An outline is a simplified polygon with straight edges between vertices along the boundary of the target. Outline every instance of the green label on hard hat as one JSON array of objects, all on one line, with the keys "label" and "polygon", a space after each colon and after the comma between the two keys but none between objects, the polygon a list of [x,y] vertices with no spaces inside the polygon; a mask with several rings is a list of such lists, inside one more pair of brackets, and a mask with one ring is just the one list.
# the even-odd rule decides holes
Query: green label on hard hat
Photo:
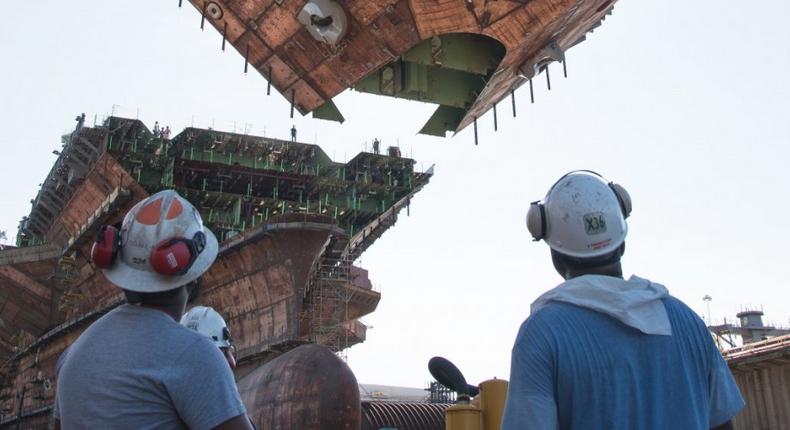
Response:
[{"label": "green label on hard hat", "polygon": [[596,212],[585,214],[583,218],[585,226],[585,230],[588,235],[594,235],[606,232],[606,222],[604,216],[602,212]]}]

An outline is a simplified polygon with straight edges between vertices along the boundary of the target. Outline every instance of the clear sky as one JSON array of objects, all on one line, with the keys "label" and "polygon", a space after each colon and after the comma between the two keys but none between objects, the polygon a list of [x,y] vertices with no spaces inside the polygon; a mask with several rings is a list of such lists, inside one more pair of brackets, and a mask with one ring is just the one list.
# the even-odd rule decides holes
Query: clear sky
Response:
[{"label": "clear sky", "polygon": [[346,91],[335,101],[348,120],[342,125],[305,117],[289,118],[289,105],[280,94],[265,95],[266,81],[254,71],[243,75],[243,57],[232,49],[220,52],[221,37],[213,28],[199,29],[200,14],[186,2],[143,0],[129,2],[41,0],[6,4],[6,19],[0,29],[0,103],[2,163],[0,170],[0,227],[14,240],[18,221],[29,212],[30,202],[50,168],[62,134],[74,128],[73,117],[85,111],[89,123],[110,113],[140,118],[150,126],[157,120],[177,131],[191,125],[286,138],[292,123],[298,127],[300,141],[320,144],[335,160],[347,160],[377,136],[386,145],[397,144],[426,168],[436,163],[436,176],[412,202],[410,211],[360,258],[383,297],[377,311],[363,319],[371,326],[366,343],[350,348],[347,359],[360,382],[423,387],[429,379],[427,360],[440,354],[455,362],[472,382],[509,375],[510,349],[517,330],[537,295],[559,283],[545,244],[531,242],[523,220],[530,201],[540,199],[559,176],[572,169],[590,168],[627,187],[634,203],[623,269],[663,284],[702,315],[706,313],[702,296],[710,294],[713,320],[732,319],[742,305],[764,306],[767,320],[788,326],[790,319],[790,289],[786,277],[790,231],[787,218],[790,213],[790,79],[790,28],[786,23],[790,8],[786,1],[619,1],[603,25],[567,53],[569,79],[561,79],[561,65],[552,66],[552,91],[547,91],[542,76],[536,80],[536,103],[530,106],[527,88],[517,91],[518,117],[512,119],[507,102],[500,107],[499,131],[494,133],[491,113],[479,120],[480,146],[474,146],[471,128],[447,139],[415,135],[435,107]]}]

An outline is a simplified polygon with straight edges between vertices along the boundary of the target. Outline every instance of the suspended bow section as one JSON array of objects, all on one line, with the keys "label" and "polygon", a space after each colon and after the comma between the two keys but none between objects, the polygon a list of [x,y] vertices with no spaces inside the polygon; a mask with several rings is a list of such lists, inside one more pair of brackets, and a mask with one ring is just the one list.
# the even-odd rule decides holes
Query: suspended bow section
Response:
[{"label": "suspended bow section", "polygon": [[565,51],[585,39],[585,34],[595,28],[612,9],[614,0],[347,0],[189,0],[200,12],[202,29],[207,21],[221,33],[223,51],[228,42],[243,56],[245,74],[251,66],[269,81],[269,94],[272,86],[291,102],[291,117],[295,110],[318,118],[343,122],[344,118],[332,99],[346,89],[436,104],[437,108],[420,130],[424,134],[444,136],[447,131],[458,132],[493,108],[495,117],[497,103],[510,96],[515,117],[515,90],[535,77],[545,71],[549,88],[548,64],[561,61],[566,76]]}]

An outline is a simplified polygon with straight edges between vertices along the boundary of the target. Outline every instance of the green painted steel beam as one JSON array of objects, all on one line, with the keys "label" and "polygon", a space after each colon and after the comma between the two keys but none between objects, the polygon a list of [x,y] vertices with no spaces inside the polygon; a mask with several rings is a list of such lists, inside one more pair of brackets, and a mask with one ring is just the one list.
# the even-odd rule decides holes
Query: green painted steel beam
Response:
[{"label": "green painted steel beam", "polygon": [[332,100],[328,100],[322,105],[312,111],[313,118],[335,121],[341,123],[342,123],[346,120]]},{"label": "green painted steel beam", "polygon": [[474,103],[506,53],[505,49],[498,41],[485,36],[469,34],[450,34],[433,37],[422,42],[392,62],[372,73],[355,84],[354,89],[362,92],[436,104],[440,106],[423,128],[420,133],[444,137],[447,130],[455,131],[467,111]]},{"label": "green painted steel beam", "polygon": [[401,58],[405,62],[437,67],[486,76],[494,71],[506,53],[504,46],[494,39],[479,35],[471,34],[448,34],[435,36],[422,42],[403,54]]},{"label": "green painted steel beam", "polygon": [[[369,154],[358,155],[347,163],[335,163],[317,146],[201,129],[188,129],[165,148],[145,144],[147,135],[124,138],[124,129],[116,127],[120,132],[109,134],[115,148],[111,150],[122,165],[150,193],[172,186],[197,206],[210,228],[225,229],[242,229],[265,222],[275,212],[317,212],[335,216],[342,225],[348,225],[357,232],[386,210],[396,200],[409,192],[408,185],[415,177],[413,160]],[[268,172],[264,167],[271,159],[272,169],[282,166],[290,175]]]},{"label": "green painted steel beam", "polygon": [[467,111],[463,109],[440,105],[433,114],[420,131],[419,133],[429,135],[441,137],[446,137],[446,132],[456,130]]},{"label": "green painted steel beam", "polygon": [[449,106],[466,109],[471,106],[486,83],[485,77],[480,75],[432,66],[397,61],[358,82],[354,87],[357,91]]}]

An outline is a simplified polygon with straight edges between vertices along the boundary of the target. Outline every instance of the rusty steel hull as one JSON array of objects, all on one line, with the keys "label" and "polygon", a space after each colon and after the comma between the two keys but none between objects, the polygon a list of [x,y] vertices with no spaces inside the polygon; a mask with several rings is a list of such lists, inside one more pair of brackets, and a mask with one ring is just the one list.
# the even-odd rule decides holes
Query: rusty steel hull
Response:
[{"label": "rusty steel hull", "polygon": [[[204,291],[202,303],[219,309],[226,319],[238,348],[239,357],[239,375],[250,372],[272,357],[309,340],[304,299],[313,267],[325,250],[331,238],[342,233],[330,220],[314,215],[294,214],[278,218],[222,243],[217,261],[203,277]],[[122,292],[82,257],[77,260],[72,288],[93,298],[60,313],[51,312],[49,303],[58,301],[49,296],[46,302],[36,294],[63,294],[63,290],[50,275],[57,266],[60,253],[50,252],[48,247],[15,249],[0,252],[1,317],[5,324],[0,330],[6,355],[0,373],[0,410],[6,410],[0,420],[0,428],[14,428],[20,415],[23,428],[47,428],[56,387],[55,366],[60,355],[96,319],[122,302]],[[43,280],[38,290],[19,283],[10,277],[16,275]],[[147,194],[138,189],[124,206],[130,206]],[[91,187],[104,173],[104,169],[97,169],[95,178],[88,177],[84,183]],[[97,164],[110,169],[116,162],[110,157]],[[376,301],[358,304],[369,312],[376,308]],[[90,243],[85,243],[81,252],[87,256]],[[20,330],[27,338],[11,337]],[[105,183],[103,189],[112,189],[116,184]],[[27,342],[21,345],[11,345],[11,340]],[[90,212],[89,201],[80,210]],[[120,212],[106,222],[119,220]],[[123,184],[133,189],[134,181]],[[24,402],[19,401],[24,392]]]},{"label": "rusty steel hull", "polygon": [[[295,230],[274,232],[250,239],[241,246],[231,248],[225,245],[217,262],[205,276],[205,292],[203,303],[223,310],[239,348],[240,370],[256,365],[258,357],[267,358],[263,352],[292,347],[293,342],[306,342],[306,337],[300,337],[299,318],[302,311],[303,284],[295,283],[306,278],[310,269],[308,262],[319,257],[330,235],[330,231]],[[121,292],[101,276],[93,274],[86,279],[96,290],[107,290],[109,304],[65,322],[38,339],[12,357],[3,367],[2,408],[16,412],[20,404],[16,394],[26,390],[26,399],[21,409],[27,414],[39,411],[23,420],[23,428],[34,428],[38,419],[48,423],[49,409],[54,401],[55,387],[55,367],[59,356],[93,321],[122,302]],[[15,425],[15,418],[6,413],[3,422],[9,426]]]},{"label": "rusty steel hull", "polygon": [[[365,340],[367,327],[356,319],[375,310],[381,295],[373,290],[366,271],[353,265],[354,260],[397,220],[397,214],[432,176],[413,172],[413,160],[363,153],[346,163],[335,163],[319,148],[312,145],[190,128],[170,142],[152,135],[141,121],[110,117],[102,127],[87,128],[80,120],[34,201],[31,213],[20,222],[19,247],[0,250],[0,428],[39,428],[49,424],[56,388],[55,368],[59,357],[93,322],[125,301],[122,293],[89,260],[91,246],[102,225],[118,225],[132,206],[163,187],[179,187],[198,209],[209,226],[223,237],[216,262],[202,277],[203,293],[199,304],[215,307],[226,319],[238,350],[237,380],[250,375],[276,357],[311,341],[338,351]],[[400,186],[372,177],[384,169],[402,179]],[[331,368],[332,362],[320,353],[315,357]],[[342,375],[350,373],[344,365],[339,367]]]},{"label": "rusty steel hull", "polygon": [[360,428],[360,397],[356,378],[346,364],[327,348],[312,343],[295,348],[259,367],[238,381],[239,390],[251,418],[259,429],[303,430],[356,430]]}]

